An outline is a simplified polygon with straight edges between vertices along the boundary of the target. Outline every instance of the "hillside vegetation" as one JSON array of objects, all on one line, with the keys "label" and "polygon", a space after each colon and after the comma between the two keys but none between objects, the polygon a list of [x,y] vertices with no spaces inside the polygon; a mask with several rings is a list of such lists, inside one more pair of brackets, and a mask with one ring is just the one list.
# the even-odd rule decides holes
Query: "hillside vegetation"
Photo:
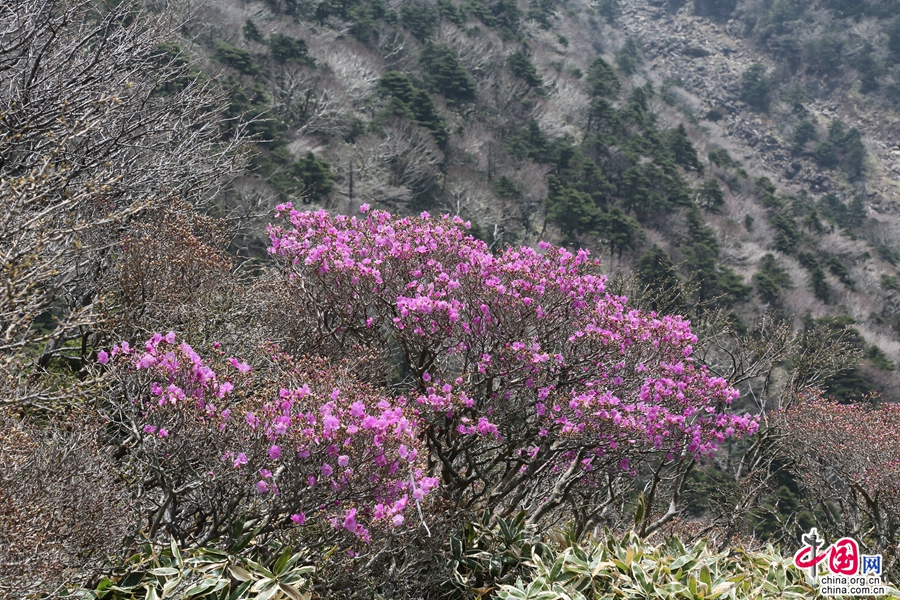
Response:
[{"label": "hillside vegetation", "polygon": [[900,578],[900,446],[896,432],[900,319],[900,145],[900,11],[893,2],[821,0],[462,0],[214,0],[205,4],[79,0],[0,0],[0,222],[0,463],[0,595],[19,597],[146,598],[403,598],[810,597],[814,581],[789,564],[801,534],[815,525],[829,540],[854,536],[867,554],[883,554],[887,582]]}]

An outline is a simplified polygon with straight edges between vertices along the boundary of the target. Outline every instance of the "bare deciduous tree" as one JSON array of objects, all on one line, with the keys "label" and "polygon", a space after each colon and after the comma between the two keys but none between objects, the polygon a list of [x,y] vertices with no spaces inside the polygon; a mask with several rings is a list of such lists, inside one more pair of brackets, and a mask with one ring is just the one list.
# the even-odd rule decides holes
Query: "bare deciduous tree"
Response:
[{"label": "bare deciduous tree", "polygon": [[198,78],[176,44],[177,24],[166,14],[154,14],[122,6],[112,7],[85,0],[0,0],[0,198],[0,263],[3,291],[0,295],[0,350],[4,356],[4,402],[28,401],[44,392],[27,392],[20,349],[46,342],[36,364],[42,368],[69,341],[81,339],[81,352],[88,351],[87,340],[97,316],[94,303],[105,291],[98,284],[114,257],[117,240],[146,208],[164,205],[177,195],[198,206],[210,202],[227,176],[241,166],[244,158],[239,149],[244,137],[241,125],[229,126],[222,119],[223,96],[212,83]]}]

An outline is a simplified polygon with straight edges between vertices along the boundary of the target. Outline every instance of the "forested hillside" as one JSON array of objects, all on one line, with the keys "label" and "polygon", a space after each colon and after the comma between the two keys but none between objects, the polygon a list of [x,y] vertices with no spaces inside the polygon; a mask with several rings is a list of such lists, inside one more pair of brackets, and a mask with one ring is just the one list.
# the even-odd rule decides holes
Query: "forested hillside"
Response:
[{"label": "forested hillside", "polygon": [[896,144],[900,22],[891,3],[787,2],[610,2],[489,3],[213,2],[186,33],[196,42],[182,51],[205,59],[204,71],[220,76],[231,97],[231,113],[260,115],[250,129],[260,137],[251,172],[230,196],[231,206],[244,209],[288,200],[347,212],[362,201],[400,213],[447,212],[473,222],[473,233],[496,248],[545,239],[596,251],[610,272],[639,273],[642,284],[691,280],[690,304],[733,310],[733,325],[743,332],[766,313],[796,318],[798,328],[817,321],[853,329],[862,364],[829,383],[828,392],[850,401],[874,390],[893,396],[900,393],[894,368],[900,354],[897,338],[897,180],[900,158]]},{"label": "forested hillside", "polygon": [[801,533],[816,525],[829,541],[851,535],[868,554],[883,553],[887,581],[900,580],[900,446],[895,426],[900,387],[900,6],[888,0],[228,0],[190,1],[0,0],[0,332],[0,596],[19,597],[445,598],[770,597],[812,597],[816,581],[790,564]]}]

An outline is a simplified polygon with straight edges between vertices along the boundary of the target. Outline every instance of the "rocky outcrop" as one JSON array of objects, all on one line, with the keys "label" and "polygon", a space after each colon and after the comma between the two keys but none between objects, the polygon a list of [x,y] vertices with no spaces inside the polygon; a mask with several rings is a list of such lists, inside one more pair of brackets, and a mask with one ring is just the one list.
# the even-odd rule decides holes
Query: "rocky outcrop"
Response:
[{"label": "rocky outcrop", "polygon": [[[837,174],[820,169],[809,156],[795,156],[772,118],[753,112],[740,98],[742,74],[754,62],[763,63],[771,72],[775,67],[764,53],[753,47],[741,35],[741,24],[735,21],[720,23],[690,13],[691,2],[674,13],[664,4],[642,0],[624,0],[621,24],[624,33],[642,42],[648,71],[662,82],[675,83],[694,99],[699,109],[694,112],[710,130],[721,135],[733,145],[734,155],[743,157],[757,170],[763,171],[775,183],[788,189],[803,187],[814,193],[823,193],[840,188]],[[860,131],[870,155],[870,167],[863,187],[873,211],[900,215],[900,119],[889,111],[865,108],[855,101],[851,90],[837,89],[825,98],[816,99],[806,106],[807,110],[825,124],[835,118]]]}]

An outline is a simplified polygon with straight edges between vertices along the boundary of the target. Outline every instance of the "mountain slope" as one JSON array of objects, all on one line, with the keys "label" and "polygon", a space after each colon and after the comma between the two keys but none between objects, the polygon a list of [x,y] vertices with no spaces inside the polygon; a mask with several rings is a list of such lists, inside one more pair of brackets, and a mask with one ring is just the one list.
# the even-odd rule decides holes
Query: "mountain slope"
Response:
[{"label": "mountain slope", "polygon": [[[897,69],[891,49],[893,14],[876,3],[845,17],[831,2],[797,4],[697,2],[680,5],[639,0],[569,1],[310,2],[217,0],[188,33],[211,73],[218,72],[232,96],[232,114],[257,116],[258,150],[254,172],[239,182],[225,205],[261,215],[243,244],[256,253],[267,208],[285,200],[349,213],[362,202],[400,212],[446,211],[472,221],[474,233],[494,245],[535,242],[540,238],[599,251],[610,272],[640,270],[645,285],[691,277],[697,286],[689,304],[710,304],[731,312],[735,327],[746,327],[768,312],[798,317],[798,328],[825,321],[836,329],[853,324],[859,350],[870,358],[828,391],[850,400],[877,388],[892,398],[900,392],[892,370],[900,355],[900,280],[895,265],[900,255],[898,213],[900,154],[896,106],[891,104]],[[784,39],[803,25],[833,43],[828,72],[820,67],[825,51],[805,32],[790,49]]]}]

